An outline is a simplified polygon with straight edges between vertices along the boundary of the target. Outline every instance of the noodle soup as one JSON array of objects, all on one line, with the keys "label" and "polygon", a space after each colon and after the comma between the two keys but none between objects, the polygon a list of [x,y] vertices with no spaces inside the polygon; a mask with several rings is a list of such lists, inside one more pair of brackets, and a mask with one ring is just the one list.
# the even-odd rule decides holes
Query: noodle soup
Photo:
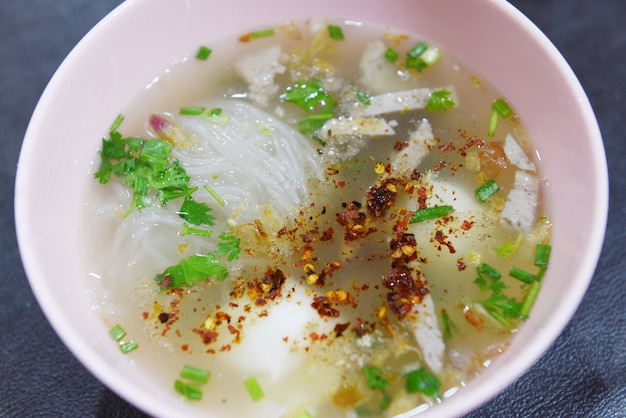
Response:
[{"label": "noodle soup", "polygon": [[95,245],[87,249],[93,287],[92,302],[112,329],[114,340],[163,385],[170,385],[189,401],[227,416],[322,417],[341,416],[391,416],[417,408],[426,409],[453,395],[507,348],[508,340],[528,316],[548,263],[550,224],[541,196],[541,184],[532,144],[511,104],[469,68],[426,39],[387,28],[352,22],[306,21],[259,29],[192,51],[155,81],[117,119],[103,143],[94,175],[103,185],[93,185],[85,211]]}]

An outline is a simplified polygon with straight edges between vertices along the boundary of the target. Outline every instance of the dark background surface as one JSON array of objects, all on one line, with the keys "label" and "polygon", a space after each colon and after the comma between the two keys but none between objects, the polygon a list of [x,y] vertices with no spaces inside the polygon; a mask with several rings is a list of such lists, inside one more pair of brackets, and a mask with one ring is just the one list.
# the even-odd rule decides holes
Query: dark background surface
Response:
[{"label": "dark background surface", "polygon": [[[626,172],[625,168],[626,144],[623,121],[626,79],[626,0],[513,0],[513,4],[533,20],[548,36],[569,62],[585,89],[598,118],[608,158],[610,178],[610,209],[606,239],[596,272],[586,295],[573,319],[543,358],[509,389],[474,413],[469,417],[626,417],[626,287],[625,283],[626,257]],[[23,136],[37,100],[51,77],[66,55],[88,30],[121,1],[117,0],[0,0],[0,340],[0,417],[62,416],[67,417],[140,417],[144,415],[101,384],[73,357],[55,334],[40,310],[26,279],[18,252],[14,224],[13,196],[16,165]]]}]

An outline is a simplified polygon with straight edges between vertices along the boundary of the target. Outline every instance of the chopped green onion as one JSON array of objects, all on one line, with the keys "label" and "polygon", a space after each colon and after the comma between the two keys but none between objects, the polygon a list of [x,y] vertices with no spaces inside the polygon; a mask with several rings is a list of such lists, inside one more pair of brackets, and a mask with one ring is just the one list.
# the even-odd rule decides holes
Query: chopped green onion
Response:
[{"label": "chopped green onion", "polygon": [[496,111],[499,115],[505,118],[507,118],[513,115],[513,111],[512,110],[504,99],[500,98],[499,98],[492,103],[492,109]]},{"label": "chopped green onion", "polygon": [[250,37],[251,39],[255,39],[272,36],[275,34],[275,29],[271,28],[267,29],[253,32],[250,33]]},{"label": "chopped green onion", "polygon": [[210,377],[210,372],[206,370],[201,369],[187,365],[185,364],[180,372],[180,377],[183,378],[194,381],[196,383],[202,384],[206,384]]},{"label": "chopped green onion", "polygon": [[427,220],[435,219],[443,217],[450,214],[454,211],[453,207],[449,205],[443,205],[441,206],[431,207],[429,208],[417,210],[409,222],[410,223],[414,223],[421,222]]},{"label": "chopped green onion", "polygon": [[482,263],[477,269],[479,274],[485,274],[490,277],[495,279],[499,279],[501,277],[501,273],[498,270],[491,266],[485,263]]},{"label": "chopped green onion", "polygon": [[397,59],[399,55],[399,53],[395,50],[392,48],[387,48],[385,52],[385,57],[388,61],[393,62],[395,62]]},{"label": "chopped green onion", "polygon": [[446,340],[448,340],[452,338],[451,327],[451,323],[448,312],[444,309],[441,310],[441,315],[443,324],[443,328],[444,332],[443,332],[445,341]]},{"label": "chopped green onion", "polygon": [[475,195],[480,202],[483,203],[494,195],[499,189],[499,185],[493,180],[489,180],[481,186],[475,190]]},{"label": "chopped green onion", "polygon": [[420,392],[432,398],[440,398],[439,391],[440,383],[437,377],[427,372],[424,368],[419,368],[421,369],[413,370],[405,375],[406,380],[405,387],[407,392],[411,393]]},{"label": "chopped green onion", "polygon": [[536,280],[531,283],[530,288],[522,304],[520,311],[520,316],[524,319],[528,318],[531,309],[534,304],[539,292],[541,286],[540,281]]},{"label": "chopped green onion", "polygon": [[209,48],[205,46],[201,46],[198,51],[196,55],[196,58],[200,60],[204,60],[208,59],[211,54],[212,50]]},{"label": "chopped green onion", "polygon": [[455,102],[450,96],[451,92],[447,90],[437,90],[432,92],[426,105],[425,104],[425,109],[431,111],[435,111],[446,110],[455,106]]},{"label": "chopped green onion", "polygon": [[440,58],[440,53],[438,48],[430,47],[428,47],[427,50],[422,53],[420,57],[425,63],[427,66],[431,66],[435,64]]},{"label": "chopped green onion", "polygon": [[129,341],[121,344],[120,347],[121,351],[125,354],[138,348],[138,344],[135,340],[131,340]]},{"label": "chopped green onion", "polygon": [[540,281],[543,277],[544,276],[547,269],[548,268],[540,267],[539,270],[535,276],[535,280],[538,281]]},{"label": "chopped green onion", "polygon": [[181,394],[187,398],[191,400],[202,400],[202,391],[195,385],[183,382],[179,380],[175,380],[174,385],[176,391]]},{"label": "chopped green onion", "polygon": [[519,280],[525,283],[531,283],[535,280],[535,276],[532,274],[516,267],[512,267],[510,270],[509,274],[510,276]]},{"label": "chopped green onion", "polygon": [[382,370],[376,367],[366,365],[363,369],[368,387],[372,389],[381,390],[388,386],[391,383],[386,379],[384,378]]},{"label": "chopped green onion", "polygon": [[110,128],[110,133],[116,132],[119,127],[123,121],[124,120],[124,116],[121,114],[119,114],[116,118],[112,124]]},{"label": "chopped green onion", "polygon": [[203,107],[198,107],[190,106],[188,107],[181,107],[179,111],[180,116],[181,115],[198,115],[202,114],[205,110],[205,108]]},{"label": "chopped green onion", "polygon": [[217,116],[221,115],[222,111],[222,109],[220,108],[213,108],[209,110],[207,114],[210,116]]},{"label": "chopped green onion", "polygon": [[109,332],[110,335],[113,340],[118,341],[118,342],[122,340],[126,334],[126,331],[118,324],[113,327]]},{"label": "chopped green onion", "polygon": [[522,236],[520,233],[517,237],[515,242],[506,242],[499,247],[495,249],[495,253],[505,258],[507,258],[517,251],[522,241]]},{"label": "chopped green onion", "polygon": [[418,42],[412,49],[408,51],[407,56],[413,59],[417,58],[421,55],[428,49],[428,45],[424,42]]},{"label": "chopped green onion", "polygon": [[408,57],[404,65],[408,68],[413,68],[420,72],[429,66],[428,65],[422,58],[412,58]]},{"label": "chopped green onion", "polygon": [[313,416],[310,412],[306,411],[302,411],[297,417],[298,418],[313,418]]},{"label": "chopped green onion", "polygon": [[344,36],[343,31],[341,27],[336,25],[328,25],[328,31],[329,35],[332,39],[339,40],[343,40]]},{"label": "chopped green onion", "polygon": [[488,131],[488,136],[493,136],[497,127],[498,119],[498,113],[496,110],[492,110]]},{"label": "chopped green onion", "polygon": [[216,201],[220,206],[224,207],[225,205],[225,201],[211,188],[207,185],[205,185],[204,188]]},{"label": "chopped green onion", "polygon": [[259,383],[255,377],[250,377],[244,381],[244,385],[250,396],[253,401],[258,401],[263,399],[264,395],[263,391]]},{"label": "chopped green onion", "polygon": [[551,251],[551,246],[544,244],[537,244],[536,250],[534,264],[541,267],[545,269],[547,268],[550,255]]}]

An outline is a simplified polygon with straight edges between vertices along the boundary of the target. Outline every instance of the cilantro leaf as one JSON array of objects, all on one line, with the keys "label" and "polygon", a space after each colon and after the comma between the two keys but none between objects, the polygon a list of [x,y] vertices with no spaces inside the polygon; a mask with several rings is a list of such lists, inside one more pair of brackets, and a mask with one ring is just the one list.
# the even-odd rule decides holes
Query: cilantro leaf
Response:
[{"label": "cilantro leaf", "polygon": [[368,366],[366,365],[363,369],[368,387],[372,389],[381,390],[387,387],[390,383],[385,377],[384,379],[382,370],[376,367],[372,366]]},{"label": "cilantro leaf", "polygon": [[435,111],[446,110],[455,106],[455,102],[449,96],[451,93],[447,90],[438,90],[432,92],[430,97],[424,109],[431,111]]},{"label": "cilantro leaf", "polygon": [[216,218],[208,213],[212,209],[206,204],[201,202],[197,202],[189,195],[187,195],[180,208],[178,214],[181,218],[190,223],[196,225],[204,225],[202,224],[213,226]]},{"label": "cilantro leaf", "polygon": [[507,288],[508,286],[500,280],[501,274],[495,269],[487,264],[483,263],[477,269],[478,274],[474,282],[483,292],[491,291],[495,293],[499,293],[503,290]]},{"label": "cilantro leaf", "polygon": [[502,313],[506,318],[518,318],[520,314],[521,306],[522,304],[518,302],[513,298],[510,298],[504,295],[493,293],[488,299],[478,302],[481,303],[489,313],[493,315],[493,311],[498,311]]},{"label": "cilantro leaf", "polygon": [[163,205],[173,198],[190,195],[195,190],[188,186],[190,178],[177,160],[170,163],[172,144],[162,139],[148,139],[137,137],[131,137],[125,138],[116,130],[123,118],[118,117],[112,127],[108,139],[103,138],[100,154],[101,162],[99,169],[94,176],[103,184],[109,183],[112,174],[119,177],[123,183],[132,189],[133,195],[127,214],[135,207],[140,209],[149,205],[151,201],[150,196],[157,195]]},{"label": "cilantro leaf", "polygon": [[421,369],[413,370],[405,375],[406,380],[405,387],[408,393],[420,392],[432,398],[440,398],[439,389],[441,384],[437,377],[427,372],[424,368],[419,368]]},{"label": "cilantro leaf", "polygon": [[171,288],[179,288],[184,285],[188,286],[192,286],[198,281],[203,281],[212,278],[222,282],[228,275],[228,269],[212,254],[194,255],[182,260],[176,265],[168,267],[163,273],[156,275],[155,280],[164,287]]},{"label": "cilantro leaf", "polygon": [[337,104],[333,98],[322,86],[320,80],[315,79],[308,81],[296,81],[293,86],[287,88],[286,92],[281,96],[283,100],[297,105],[308,113],[312,113],[317,111],[317,114],[309,116],[299,122],[300,129],[302,133],[311,133],[321,128],[328,119],[332,118],[333,112]]},{"label": "cilantro leaf", "polygon": [[228,261],[232,261],[238,258],[240,253],[240,239],[226,232],[223,233],[218,236],[222,241],[218,243],[215,252],[217,255],[224,256],[228,255]]},{"label": "cilantro leaf", "polygon": [[327,106],[334,103],[334,101],[327,91],[323,89],[319,80],[314,79],[310,81],[298,81],[294,83],[294,85],[288,88],[282,97],[285,101],[294,103],[304,110],[308,112],[314,111],[316,106],[320,105]]}]

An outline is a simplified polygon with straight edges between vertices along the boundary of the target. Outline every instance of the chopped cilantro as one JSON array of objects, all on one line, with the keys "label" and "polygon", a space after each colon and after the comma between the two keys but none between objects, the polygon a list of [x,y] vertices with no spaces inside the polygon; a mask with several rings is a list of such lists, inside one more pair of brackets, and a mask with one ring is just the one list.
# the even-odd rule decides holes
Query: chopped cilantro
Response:
[{"label": "chopped cilantro", "polygon": [[328,25],[328,32],[331,39],[338,40],[343,40],[344,36],[343,31],[341,27],[337,25]]},{"label": "chopped cilantro", "polygon": [[155,280],[164,287],[171,288],[179,288],[184,285],[191,286],[197,282],[213,278],[219,281],[223,281],[227,276],[228,270],[212,253],[204,255],[193,255],[180,261],[178,264],[168,267],[163,273],[156,275]]},{"label": "chopped cilantro", "polygon": [[387,387],[390,382],[384,378],[382,370],[374,366],[366,365],[363,369],[368,387],[372,389],[381,390]]},{"label": "chopped cilantro", "polygon": [[429,397],[438,399],[440,398],[439,389],[441,384],[437,377],[427,372],[423,367],[410,372],[405,375],[406,380],[405,387],[408,393],[420,392]]},{"label": "chopped cilantro", "polygon": [[519,234],[514,242],[506,242],[499,247],[495,249],[495,253],[505,258],[507,258],[517,251],[521,243],[523,238],[521,234]]},{"label": "chopped cilantro", "polygon": [[298,124],[302,133],[311,133],[316,131],[320,129],[324,126],[325,122],[332,118],[334,116],[331,114],[320,114],[318,115],[312,115],[299,121]]},{"label": "chopped cilantro", "polygon": [[186,221],[194,225],[207,225],[212,226],[215,222],[215,218],[208,213],[212,209],[206,204],[201,202],[197,202],[189,195],[187,195],[177,214]]},{"label": "chopped cilantro", "polygon": [[319,80],[314,79],[310,81],[299,81],[287,89],[285,93],[281,96],[283,100],[293,103],[309,113],[317,112],[316,113],[302,120],[298,124],[302,133],[311,133],[317,131],[323,126],[325,122],[333,117],[333,112],[336,106],[336,102],[322,86]]},{"label": "chopped cilantro", "polygon": [[101,166],[94,176],[103,184],[108,183],[112,174],[121,178],[124,183],[132,189],[133,196],[128,213],[135,207],[140,209],[150,205],[150,195],[158,195],[162,204],[166,204],[172,195],[181,196],[189,193],[189,177],[176,159],[170,164],[170,157],[172,146],[169,142],[161,139],[148,139],[133,137],[125,138],[116,130],[123,119],[118,117],[111,128],[108,139],[102,139],[101,160]]},{"label": "chopped cilantro", "polygon": [[227,256],[228,261],[232,261],[238,258],[240,253],[240,239],[226,232],[219,235],[221,242],[218,243],[215,252],[218,255],[223,256]]},{"label": "chopped cilantro", "polygon": [[366,106],[368,106],[372,103],[368,94],[359,90],[357,90],[355,94],[359,102],[365,105]]},{"label": "chopped cilantro", "polygon": [[320,81],[316,79],[309,81],[296,81],[293,86],[289,87],[282,97],[285,101],[295,103],[304,110],[308,112],[314,111],[317,106],[321,104],[326,108],[334,108],[335,102],[328,92],[322,87]]},{"label": "chopped cilantro", "polygon": [[455,106],[455,102],[453,100],[450,96],[451,92],[447,90],[437,90],[432,92],[428,101],[425,107],[426,110],[433,111],[437,111],[446,110]]}]

